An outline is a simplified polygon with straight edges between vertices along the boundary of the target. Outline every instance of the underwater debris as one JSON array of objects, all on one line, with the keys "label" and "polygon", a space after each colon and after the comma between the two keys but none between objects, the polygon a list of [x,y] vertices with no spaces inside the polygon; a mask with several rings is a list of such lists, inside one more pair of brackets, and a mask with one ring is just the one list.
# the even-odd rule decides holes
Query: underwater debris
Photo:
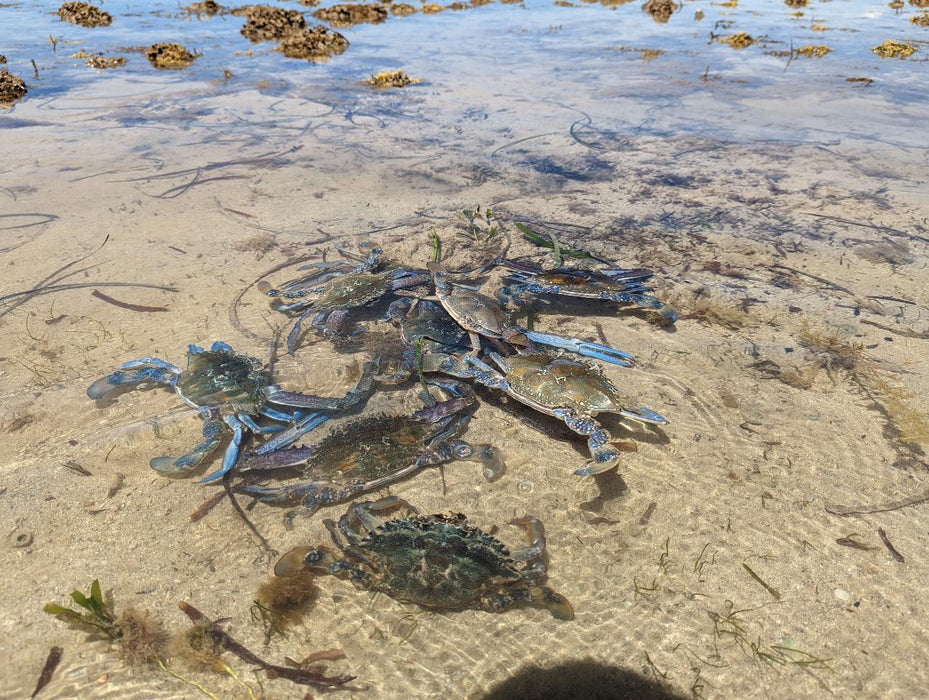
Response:
[{"label": "underwater debris", "polygon": [[318,25],[310,29],[306,29],[287,35],[281,42],[277,50],[281,51],[284,55],[290,58],[299,58],[309,60],[323,60],[335,55],[341,55],[349,46],[349,42],[344,36],[321,25]]},{"label": "underwater debris", "polygon": [[872,48],[872,52],[882,58],[906,58],[916,52],[916,48],[906,42],[899,42],[891,40],[887,40],[882,43]]},{"label": "underwater debris", "polygon": [[376,89],[397,88],[402,88],[414,84],[422,83],[422,80],[418,78],[412,78],[400,69],[396,71],[382,71],[362,82]]},{"label": "underwater debris", "polygon": [[50,681],[55,671],[61,660],[63,653],[63,648],[58,646],[53,646],[50,650],[34,690],[30,697],[35,698],[44,688]]},{"label": "underwater debris", "polygon": [[5,68],[0,71],[0,108],[9,107],[15,101],[22,98],[27,94],[27,90],[25,82],[20,78],[12,74]]},{"label": "underwater debris", "polygon": [[[218,621],[213,621],[193,606],[181,600],[177,606],[196,624],[192,634],[188,633],[187,640],[200,641],[200,647],[190,645],[196,651],[201,651],[207,659],[211,654],[217,657],[220,650],[229,651],[247,663],[259,667],[271,678],[283,678],[298,684],[320,687],[333,687],[347,683],[356,677],[347,675],[330,677],[325,676],[318,667],[287,667],[269,663],[260,658],[238,642],[222,629]],[[330,652],[326,652],[326,656],[331,656]]]},{"label": "underwater debris", "polygon": [[187,68],[199,54],[193,54],[182,45],[175,43],[157,43],[150,46],[145,52],[147,58],[153,67],[160,69],[174,70]]},{"label": "underwater debris", "polygon": [[84,2],[66,2],[59,8],[58,13],[61,20],[77,25],[89,28],[104,26],[109,26],[112,21],[112,16],[108,13],[91,4]]}]

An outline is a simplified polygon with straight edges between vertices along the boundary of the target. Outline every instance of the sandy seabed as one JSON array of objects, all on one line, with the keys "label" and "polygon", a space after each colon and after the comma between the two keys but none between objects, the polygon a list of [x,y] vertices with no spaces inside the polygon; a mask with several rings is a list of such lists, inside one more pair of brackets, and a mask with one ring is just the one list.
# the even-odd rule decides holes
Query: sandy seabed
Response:
[{"label": "sandy seabed", "polygon": [[[528,86],[532,70],[524,65],[489,83],[432,82],[403,93],[338,92],[311,85],[247,86],[218,92],[207,80],[131,82],[103,98],[88,87],[19,103],[2,129],[0,339],[0,513],[7,530],[3,544],[1,697],[28,697],[51,645],[64,647],[64,660],[41,697],[193,697],[197,691],[154,667],[127,667],[113,650],[41,612],[97,578],[121,606],[145,607],[174,629],[186,624],[176,602],[188,600],[271,661],[338,646],[347,655],[328,669],[358,677],[332,697],[482,697],[511,677],[576,686],[602,677],[603,697],[634,672],[683,697],[919,697],[927,686],[927,504],[899,502],[927,494],[927,219],[926,146],[908,142],[919,108],[837,78],[813,100],[810,92],[771,98],[723,75],[701,82],[702,68],[663,89],[673,114],[650,102],[652,66],[567,95],[557,84]],[[504,452],[508,471],[492,484],[469,462],[427,471],[390,489],[427,512],[458,511],[515,546],[520,533],[505,522],[530,512],[547,525],[550,585],[573,602],[577,619],[559,623],[541,609],[428,614],[329,577],[319,581],[320,599],[301,624],[266,646],[249,608],[272,565],[227,502],[194,524],[189,517],[213,491],[192,478],[165,479],[148,468],[150,457],[181,453],[199,437],[199,418],[168,391],[131,392],[103,408],[86,398],[86,386],[123,361],[153,355],[183,365],[187,344],[220,340],[267,361],[288,323],[254,287],[259,278],[278,283],[291,277],[293,260],[370,241],[396,260],[424,265],[432,256],[435,230],[448,260],[468,264],[498,252],[503,236],[483,244],[458,235],[455,212],[481,204],[499,212],[511,256],[541,255],[511,224],[518,219],[623,266],[655,269],[658,289],[682,314],[674,328],[658,328],[643,314],[568,302],[543,313],[536,326],[582,337],[604,336],[639,359],[636,369],[606,368],[609,378],[671,421],[665,428],[627,430],[606,419],[615,435],[639,443],[615,472],[594,479],[573,476],[584,454],[529,429],[490,404],[479,407],[466,437],[495,444]],[[310,344],[275,363],[276,378],[288,388],[328,395],[344,394],[375,347],[347,354],[310,336]],[[285,528],[282,509],[258,505],[250,517],[278,551],[329,540],[321,519],[342,514],[339,506]],[[301,698],[306,690],[258,677],[230,656],[242,680],[266,697]],[[248,696],[228,675],[184,671],[220,697]],[[412,410],[413,391],[377,394],[367,410]],[[92,295],[94,288],[125,303],[169,309],[154,313],[118,307]],[[839,515],[842,507],[876,512]]]}]

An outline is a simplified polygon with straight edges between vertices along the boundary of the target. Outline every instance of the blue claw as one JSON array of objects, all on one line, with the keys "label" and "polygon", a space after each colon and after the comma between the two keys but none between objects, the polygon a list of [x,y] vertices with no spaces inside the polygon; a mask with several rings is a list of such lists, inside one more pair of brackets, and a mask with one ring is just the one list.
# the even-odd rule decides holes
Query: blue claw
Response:
[{"label": "blue claw", "polygon": [[520,330],[532,341],[539,344],[562,349],[587,357],[598,359],[609,363],[625,367],[632,367],[635,363],[635,358],[629,354],[611,347],[574,338],[565,338],[550,334],[533,331]]},{"label": "blue claw", "polygon": [[658,425],[665,425],[669,422],[665,418],[656,412],[644,407],[637,407],[637,408],[620,411],[619,414],[623,416],[639,422]]},{"label": "blue claw", "polygon": [[264,455],[292,444],[304,435],[328,420],[330,416],[325,414],[313,412],[305,416],[289,427],[268,440],[255,450],[253,454]]},{"label": "blue claw", "polygon": [[229,415],[222,418],[225,422],[233,431],[233,437],[225,452],[221,469],[200,480],[200,483],[207,483],[215,481],[221,478],[234,467],[238,458],[239,450],[242,441],[244,430],[246,426],[234,415]]},{"label": "blue claw", "polygon": [[162,367],[149,367],[142,366],[131,371],[119,371],[95,381],[86,391],[87,395],[94,400],[102,398],[107,393],[120,386],[150,382],[172,386],[176,380],[176,376],[181,371],[172,366],[168,368]]},{"label": "blue claw", "polygon": [[221,421],[204,414],[204,421],[202,433],[205,439],[188,453],[180,458],[164,457],[155,458],[150,461],[150,467],[161,474],[170,474],[186,472],[198,466],[207,455],[217,447],[220,441],[223,425]]}]

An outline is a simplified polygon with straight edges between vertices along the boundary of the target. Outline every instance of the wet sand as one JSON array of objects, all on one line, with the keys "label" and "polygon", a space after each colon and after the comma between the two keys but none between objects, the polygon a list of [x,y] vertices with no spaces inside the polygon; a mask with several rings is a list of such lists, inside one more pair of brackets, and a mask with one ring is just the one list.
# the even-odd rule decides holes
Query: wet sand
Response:
[{"label": "wet sand", "polygon": [[[64,646],[63,662],[40,697],[193,697],[197,692],[155,667],[127,668],[105,642],[91,642],[40,610],[99,579],[118,604],[148,608],[173,629],[187,624],[176,603],[190,601],[271,661],[336,647],[347,653],[328,670],[359,677],[332,697],[480,697],[528,665],[550,668],[587,658],[646,676],[684,697],[917,697],[926,686],[926,503],[843,517],[835,506],[885,507],[926,491],[927,400],[926,145],[920,138],[919,69],[872,56],[788,60],[719,45],[696,57],[672,51],[647,63],[617,46],[660,47],[652,20],[632,6],[617,9],[630,21],[581,60],[566,63],[586,29],[615,14],[603,7],[565,8],[560,31],[543,9],[496,8],[493,22],[450,10],[435,17],[451,40],[470,26],[468,50],[433,49],[398,63],[423,85],[375,93],[358,81],[390,65],[371,61],[376,27],[361,27],[342,60],[260,80],[252,74],[217,85],[221,70],[205,56],[182,76],[115,72],[50,96],[35,90],[2,118],[2,296],[37,288],[37,294],[7,298],[0,309],[0,512],[8,528],[4,542],[2,697],[29,696],[51,645]],[[508,472],[490,484],[470,462],[427,471],[390,489],[428,512],[459,511],[516,547],[521,539],[506,521],[531,512],[547,525],[550,585],[573,602],[577,619],[560,623],[540,609],[430,614],[325,577],[317,605],[290,634],[263,647],[263,630],[250,619],[251,600],[272,566],[227,502],[196,524],[189,517],[214,490],[190,478],[166,479],[147,467],[152,456],[181,453],[199,438],[200,420],[168,391],[131,392],[106,408],[93,405],[85,387],[123,361],[150,355],[183,364],[187,344],[221,340],[266,360],[287,323],[253,285],[270,270],[336,244],[378,243],[392,258],[427,263],[436,230],[449,260],[469,262],[495,251],[456,235],[455,212],[481,204],[502,213],[514,256],[536,253],[510,222],[527,221],[567,245],[657,272],[660,296],[674,302],[682,316],[673,329],[657,328],[642,315],[570,303],[540,317],[537,327],[585,337],[605,336],[640,360],[635,370],[605,369],[608,376],[671,421],[666,428],[626,430],[607,418],[614,435],[640,443],[615,472],[595,479],[575,477],[584,453],[533,432],[489,404],[480,407],[465,437],[501,447]],[[276,377],[288,388],[339,396],[355,383],[364,354],[343,353],[322,340],[275,364]],[[329,540],[321,519],[342,514],[338,506],[284,528],[283,509],[257,505],[250,517],[278,551]],[[259,696],[299,698],[305,691],[281,680],[259,679],[231,656],[228,662]],[[248,695],[226,675],[183,671],[222,698]],[[413,391],[377,394],[367,410],[410,410],[418,404]],[[168,312],[130,310],[91,295],[94,289],[128,304],[167,308]],[[692,21],[697,2],[682,8],[701,46],[709,28]],[[896,560],[877,534],[880,527],[905,561]],[[266,275],[271,283],[290,279],[293,267]],[[870,75],[876,80],[866,88],[845,78]]]}]

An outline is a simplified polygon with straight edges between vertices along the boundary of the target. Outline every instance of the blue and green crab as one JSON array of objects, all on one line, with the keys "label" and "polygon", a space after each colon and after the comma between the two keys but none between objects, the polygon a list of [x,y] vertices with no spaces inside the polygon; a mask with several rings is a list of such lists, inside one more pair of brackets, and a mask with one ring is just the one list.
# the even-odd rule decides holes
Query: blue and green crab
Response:
[{"label": "blue and green crab", "polygon": [[428,267],[433,277],[437,298],[450,316],[469,333],[474,354],[479,354],[481,347],[481,336],[493,340],[503,340],[515,347],[533,351],[536,344],[560,349],[625,367],[632,367],[635,361],[632,355],[608,346],[575,338],[568,338],[523,328],[511,322],[507,317],[506,311],[499,301],[462,285],[454,284],[449,281],[447,272],[437,263],[430,263]]},{"label": "blue and green crab", "polygon": [[297,472],[300,482],[276,487],[249,485],[237,487],[237,492],[252,496],[263,502],[286,505],[300,503],[310,515],[321,507],[348,501],[361,494],[373,491],[412,475],[425,467],[443,464],[456,460],[481,462],[485,479],[493,480],[502,473],[505,465],[498,449],[490,445],[468,443],[461,439],[471,418],[467,410],[475,399],[470,388],[456,381],[434,382],[454,398],[430,405],[410,415],[384,415],[362,418],[334,431],[316,445],[282,449],[259,455],[246,455],[241,459],[236,473],[248,481],[257,475],[268,476],[279,471]]},{"label": "blue and green crab", "polygon": [[507,357],[491,352],[486,356],[499,367],[499,372],[477,356],[427,352],[423,357],[422,365],[425,372],[439,372],[461,378],[470,378],[485,386],[502,391],[516,400],[538,411],[558,418],[577,434],[588,437],[588,447],[592,460],[573,473],[580,475],[589,475],[608,471],[618,464],[620,452],[612,443],[612,435],[595,420],[597,413],[614,413],[641,423],[662,425],[667,423],[666,419],[648,408],[636,406],[636,402],[617,388],[597,367],[565,357],[542,354],[519,354]]},{"label": "blue and green crab", "polygon": [[381,249],[375,248],[367,258],[362,258],[342,249],[337,249],[345,256],[361,262],[352,269],[343,261],[307,265],[299,269],[317,268],[314,272],[287,282],[279,290],[262,283],[259,288],[270,296],[279,299],[273,304],[276,310],[284,312],[301,311],[287,338],[288,353],[293,354],[300,336],[303,322],[313,313],[312,326],[323,334],[345,337],[357,334],[364,329],[348,332],[348,317],[350,309],[359,308],[382,298],[391,292],[417,286],[431,281],[429,273],[423,270],[407,269],[381,260]]},{"label": "blue and green crab", "polygon": [[645,284],[654,275],[653,271],[642,269],[608,268],[595,271],[572,267],[558,267],[548,270],[533,264],[509,259],[497,259],[496,263],[513,271],[503,279],[510,285],[500,290],[499,297],[504,300],[511,299],[518,304],[524,303],[523,295],[554,295],[595,300],[613,301],[622,304],[633,304],[641,308],[656,312],[664,323],[673,324],[677,318],[675,310],[649,293],[655,290]]},{"label": "blue and green crab", "polygon": [[[203,441],[182,457],[160,457],[150,460],[151,467],[162,474],[187,472],[199,466],[206,456],[219,445],[224,424],[232,430],[232,439],[226,450],[221,469],[206,477],[203,482],[217,480],[235,466],[245,430],[260,434],[277,433],[288,436],[286,440],[276,439],[274,448],[285,446],[328,418],[330,413],[347,409],[364,401],[373,393],[378,362],[366,363],[362,377],[357,386],[341,398],[318,397],[287,391],[269,381],[259,360],[234,350],[223,341],[215,341],[209,351],[192,344],[188,348],[188,365],[185,370],[158,358],[148,357],[124,363],[113,373],[94,382],[87,390],[88,397],[96,400],[123,386],[165,385],[172,388],[190,406],[199,410],[203,421]],[[263,427],[256,422],[261,416],[273,422]]]},{"label": "blue and green crab", "polygon": [[[326,546],[294,548],[280,559],[275,568],[276,576],[292,576],[304,571],[346,579],[359,589],[382,592],[397,600],[416,604],[425,609],[437,611],[475,609],[498,613],[519,606],[527,605],[545,608],[558,620],[571,620],[575,616],[572,606],[563,596],[542,584],[546,577],[544,528],[538,519],[528,516],[510,522],[525,528],[530,544],[511,553],[501,541],[468,523],[464,514],[422,515],[409,503],[395,496],[376,501],[353,504],[337,523],[327,518],[324,522],[339,553]],[[398,509],[402,512],[389,520],[382,517]]]}]

